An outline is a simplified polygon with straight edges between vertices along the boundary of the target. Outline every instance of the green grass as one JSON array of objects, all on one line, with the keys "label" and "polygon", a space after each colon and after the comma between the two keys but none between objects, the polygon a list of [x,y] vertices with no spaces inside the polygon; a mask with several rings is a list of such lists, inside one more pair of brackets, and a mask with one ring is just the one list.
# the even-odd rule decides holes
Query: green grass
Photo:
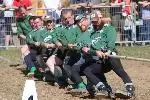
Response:
[{"label": "green grass", "polygon": [[[131,47],[117,46],[116,49],[117,47],[118,55],[126,56],[135,57],[150,59],[150,46],[137,46]],[[21,59],[20,49],[16,48],[9,48],[9,50],[0,50],[0,56],[6,57],[8,59],[15,62],[19,62],[23,59]]]},{"label": "green grass", "polygon": [[[22,59],[21,60],[21,56],[20,49],[16,48],[9,48],[9,50],[0,50],[0,56],[1,56],[9,60],[14,63],[20,63]],[[0,58],[0,60],[1,60],[1,59]]]},{"label": "green grass", "polygon": [[150,59],[150,46],[139,46],[129,47],[117,46],[117,48],[119,55],[126,56],[136,57]]}]

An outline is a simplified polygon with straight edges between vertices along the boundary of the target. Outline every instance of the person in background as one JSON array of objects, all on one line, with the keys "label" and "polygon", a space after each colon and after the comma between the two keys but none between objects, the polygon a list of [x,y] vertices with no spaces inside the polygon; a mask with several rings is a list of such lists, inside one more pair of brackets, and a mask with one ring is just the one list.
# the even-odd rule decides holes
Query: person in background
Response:
[{"label": "person in background", "polygon": [[56,20],[56,23],[60,22],[59,19],[60,19],[61,9],[61,0],[44,0],[44,4],[46,9],[47,9],[47,14],[48,16],[52,16],[53,19]]},{"label": "person in background", "polygon": [[32,0],[34,8],[36,8],[36,9],[32,11],[34,11],[34,15],[37,16],[44,16],[46,13],[44,2],[44,0]]},{"label": "person in background", "polygon": [[141,35],[141,39],[139,39],[140,41],[145,40],[150,40],[150,1],[148,0],[144,0],[140,1],[137,3],[141,4],[142,8],[141,12],[142,14],[143,25],[139,27],[142,27],[140,28],[140,32],[142,36]]},{"label": "person in background", "polygon": [[125,17],[131,14],[131,9],[130,2],[131,4],[130,0],[111,0],[111,6],[114,6],[112,7],[111,7],[110,12],[111,14],[112,24],[114,24],[117,30],[117,31],[120,35],[121,42],[122,41],[124,41],[126,37],[125,38],[126,34],[130,34],[128,33],[124,33],[124,27],[123,29],[124,25],[124,18],[127,18]]},{"label": "person in background", "polygon": [[[12,7],[13,4],[13,0],[3,0],[3,3],[4,7],[0,8],[2,12],[3,10],[4,12],[5,26],[5,33],[6,31],[5,35],[6,33],[5,38],[5,46],[8,46],[10,42],[11,43],[12,43],[12,39],[11,34],[12,36],[12,31],[11,24],[13,21],[14,12],[9,10],[14,7]],[[8,49],[7,47],[6,49]]]},{"label": "person in background", "polygon": [[28,10],[31,10],[32,8],[32,2],[29,0],[14,0],[13,3],[13,7],[16,11],[16,18],[18,18],[20,16],[19,9],[20,6],[26,6],[27,11]]},{"label": "person in background", "polygon": [[[4,23],[5,23],[3,11],[1,9],[0,12],[0,44],[1,46],[5,45],[4,38],[5,40],[5,30]],[[4,6],[3,5],[3,0],[0,0],[0,7]],[[1,48],[0,47],[0,49],[1,49]]]}]

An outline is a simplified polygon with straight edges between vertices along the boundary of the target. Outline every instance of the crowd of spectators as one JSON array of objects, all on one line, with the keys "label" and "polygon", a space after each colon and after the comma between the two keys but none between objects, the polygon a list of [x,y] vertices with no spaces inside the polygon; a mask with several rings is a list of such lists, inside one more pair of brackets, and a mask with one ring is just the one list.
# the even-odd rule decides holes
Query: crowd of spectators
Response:
[{"label": "crowd of spectators", "polygon": [[[95,4],[90,0],[43,0],[0,0],[1,5],[0,10],[0,31],[1,29],[0,35],[1,39],[0,40],[0,44],[2,44],[2,38],[6,37],[4,38],[5,42],[3,44],[7,46],[8,45],[12,42],[11,36],[12,34],[12,29],[11,24],[15,22],[15,19],[19,17],[18,7],[21,6],[25,5],[32,16],[51,16],[57,22],[55,23],[59,23],[60,19],[61,9],[64,7],[71,7],[71,9],[76,9],[82,6],[82,7],[89,6],[94,7],[101,6],[105,7],[106,6],[110,6],[108,10],[109,10],[109,14],[108,15],[112,18],[112,22],[117,28],[118,32],[120,35],[120,39],[118,40],[125,41],[132,41],[132,34],[133,22],[132,24],[133,16],[133,3],[136,10],[135,12],[138,19],[142,19],[141,20],[136,30],[137,40],[141,41],[146,40],[150,40],[150,2],[147,0],[99,0],[100,4]],[[81,5],[80,6],[72,3],[81,3]],[[107,12],[108,11],[104,12],[107,13]]]}]

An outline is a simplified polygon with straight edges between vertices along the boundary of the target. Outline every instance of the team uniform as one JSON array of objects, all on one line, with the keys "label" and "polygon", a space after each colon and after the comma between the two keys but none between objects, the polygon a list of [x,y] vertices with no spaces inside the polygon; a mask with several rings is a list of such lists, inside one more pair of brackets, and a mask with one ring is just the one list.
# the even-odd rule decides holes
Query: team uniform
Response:
[{"label": "team uniform", "polygon": [[[108,29],[113,33],[111,34],[115,34],[115,30],[114,30],[113,26],[104,25],[104,26],[101,30],[95,31],[92,28],[89,32],[89,30],[84,33],[81,33],[84,35],[81,35],[78,39],[79,41],[77,42],[81,45],[80,50],[83,47],[89,47],[90,49],[90,54],[86,54],[82,55],[83,59],[84,59],[82,63],[74,64],[72,67],[72,76],[75,81],[75,82],[77,85],[78,90],[84,91],[85,87],[86,88],[81,77],[79,76],[82,74],[86,75],[86,76],[91,83],[99,88],[99,84],[103,82],[109,89],[109,92],[111,92],[111,89],[107,83],[106,79],[104,75],[104,73],[110,71],[111,68],[106,68],[109,66],[102,68],[104,67],[102,67],[104,63],[102,63],[103,61],[96,56],[96,50],[105,50],[107,47],[107,34],[109,33],[107,29]],[[89,85],[88,83],[87,88],[89,92],[93,97],[94,93],[95,92],[91,92]],[[112,41],[114,37],[112,35],[111,39]]]},{"label": "team uniform", "polygon": [[[84,69],[84,73],[87,77],[100,91],[105,93],[108,97],[108,95],[113,92],[112,91],[110,87],[107,82],[105,77],[104,74],[105,73],[110,72],[108,71],[113,70],[117,75],[121,77],[126,86],[127,93],[128,91],[129,93],[129,98],[132,94],[133,95],[134,88],[131,80],[127,74],[124,70],[121,63],[120,59],[118,59],[109,57],[106,59],[100,59],[101,63],[97,62],[96,62]],[[100,36],[97,34],[91,36],[92,42],[91,49],[92,47],[91,53],[92,55],[96,53],[95,52],[96,50],[100,50],[104,52],[110,52],[110,55],[116,55],[115,43],[116,37],[116,32],[115,27],[109,24],[105,24],[104,26],[98,33],[102,34],[104,35]],[[99,74],[101,75],[96,75]]]},{"label": "team uniform", "polygon": [[[31,16],[29,14],[25,19],[21,18],[18,18],[16,23],[18,34],[18,36],[21,35],[27,36],[29,32],[30,33],[32,30],[32,28],[29,22],[29,20]],[[22,38],[20,41],[21,46],[22,45],[26,44],[26,43]]]},{"label": "team uniform", "polygon": [[82,77],[81,79],[81,75],[83,75],[83,71],[87,65],[91,64],[90,55],[89,55],[82,53],[82,47],[90,47],[91,45],[91,41],[90,37],[93,31],[92,27],[90,27],[84,32],[83,33],[79,27],[77,28],[81,31],[80,32],[81,35],[77,38],[76,43],[77,47],[75,49],[79,50],[78,51],[81,55],[80,59],[73,65],[71,67],[71,74],[73,81],[74,79],[75,85],[75,89],[85,89],[86,87],[83,82]]},{"label": "team uniform", "polygon": [[74,25],[66,26],[61,25],[63,26],[59,26],[62,28],[59,28],[58,32],[57,32],[55,37],[54,38],[54,42],[56,43],[57,42],[61,42],[62,43],[65,50],[64,51],[64,52],[67,51],[66,55],[70,56],[71,54],[71,56],[74,55],[75,57],[74,52],[75,54],[76,50],[69,50],[67,47],[68,44],[75,44],[76,40],[76,39],[80,33],[80,31],[79,33],[77,29],[76,31],[76,27],[78,26]]},{"label": "team uniform", "polygon": [[[100,58],[95,55],[97,54],[95,54],[98,49],[98,51],[100,50],[104,52],[107,52],[109,50],[114,50],[114,46],[112,46],[113,42],[115,45],[115,36],[116,32],[114,27],[108,24],[105,24],[102,29],[94,32],[91,36],[91,48],[90,52],[92,56],[92,57],[94,60],[92,64],[88,66],[84,69],[84,73],[90,81],[91,82],[101,91],[101,90],[105,90],[106,91],[102,91],[106,94],[107,97],[112,91],[106,80],[106,76],[105,78],[104,74],[105,73],[111,70],[111,67],[109,62],[104,59],[100,59]],[[113,35],[110,35],[111,34]]]},{"label": "team uniform", "polygon": [[39,42],[39,44],[43,42],[44,38],[44,35],[47,34],[47,31],[45,27],[41,27],[40,29],[36,29],[32,30],[29,34],[28,32],[27,39],[27,43],[30,49],[30,53],[26,56],[25,56],[24,60],[26,63],[29,70],[32,70],[32,68],[34,72],[36,69],[35,62],[37,59],[36,60],[37,55],[40,55],[42,50],[42,48],[38,44]]}]

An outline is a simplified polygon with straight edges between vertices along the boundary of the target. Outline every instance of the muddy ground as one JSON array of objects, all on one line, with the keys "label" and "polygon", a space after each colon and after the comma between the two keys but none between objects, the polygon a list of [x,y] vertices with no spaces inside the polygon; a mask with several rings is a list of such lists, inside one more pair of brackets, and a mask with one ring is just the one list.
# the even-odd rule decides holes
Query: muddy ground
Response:
[{"label": "muddy ground", "polygon": [[[21,100],[23,92],[24,85],[27,78],[22,72],[15,67],[10,67],[9,64],[1,60],[0,61],[0,100]],[[136,99],[134,100],[150,100],[150,63],[146,62],[134,61],[123,60],[122,62],[124,66],[125,69],[132,79],[134,84],[135,84],[136,90]],[[67,90],[61,89],[58,88],[50,85],[45,82],[41,81],[36,81],[36,86],[37,90],[38,100],[81,100],[85,99],[86,100],[90,100],[90,98],[88,98],[84,95],[76,97],[71,96],[73,95],[67,94]],[[109,82],[114,89],[123,89],[124,86],[122,81],[121,80],[117,75],[112,72],[110,72],[106,74],[106,75]]]}]

